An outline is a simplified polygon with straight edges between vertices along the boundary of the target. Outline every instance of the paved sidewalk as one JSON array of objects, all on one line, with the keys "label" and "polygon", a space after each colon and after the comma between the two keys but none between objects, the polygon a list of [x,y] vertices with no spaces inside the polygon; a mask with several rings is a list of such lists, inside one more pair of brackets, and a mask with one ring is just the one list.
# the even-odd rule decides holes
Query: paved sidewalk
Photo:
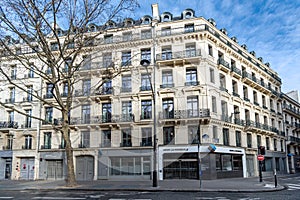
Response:
[{"label": "paved sidewalk", "polygon": [[42,180],[38,181],[4,180],[0,181],[0,194],[2,190],[79,190],[102,191],[184,191],[188,192],[189,191],[193,192],[198,191],[211,191],[244,192],[257,192],[272,191],[283,190],[285,187],[278,185],[275,189],[274,182],[263,181],[261,184],[256,176],[255,178],[234,178],[228,179],[206,180],[202,180],[201,189],[199,180],[164,180],[158,182],[158,187],[152,187],[152,181],[112,181],[104,180],[90,181],[86,181],[78,182],[78,186],[72,188],[66,187],[64,181],[56,181]]}]

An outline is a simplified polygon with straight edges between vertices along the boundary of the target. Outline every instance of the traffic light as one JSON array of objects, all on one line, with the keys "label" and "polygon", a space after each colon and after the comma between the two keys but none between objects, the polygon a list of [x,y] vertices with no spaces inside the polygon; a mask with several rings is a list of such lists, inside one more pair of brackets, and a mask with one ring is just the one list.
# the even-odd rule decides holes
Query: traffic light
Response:
[{"label": "traffic light", "polygon": [[259,154],[261,155],[265,155],[265,146],[259,146]]}]

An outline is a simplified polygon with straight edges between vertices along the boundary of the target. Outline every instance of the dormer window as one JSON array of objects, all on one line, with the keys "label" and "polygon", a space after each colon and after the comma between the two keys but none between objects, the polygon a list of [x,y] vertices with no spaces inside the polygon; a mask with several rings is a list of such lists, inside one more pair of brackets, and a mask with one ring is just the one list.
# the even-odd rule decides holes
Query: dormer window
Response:
[{"label": "dormer window", "polygon": [[172,15],[170,13],[166,12],[167,13],[163,13],[161,19],[162,17],[163,22],[167,22],[172,20]]},{"label": "dormer window", "polygon": [[128,27],[133,25],[134,24],[132,19],[126,19],[124,22],[124,26]]},{"label": "dormer window", "polygon": [[141,18],[142,24],[150,24],[152,20],[152,18],[148,15],[145,16]]},{"label": "dormer window", "polygon": [[108,21],[110,22],[107,22],[105,26],[106,26],[106,29],[114,28],[116,25],[117,24],[113,21]]},{"label": "dormer window", "polygon": [[187,9],[183,11],[182,14],[182,18],[185,19],[189,19],[194,17],[194,10],[190,9]]},{"label": "dormer window", "polygon": [[97,29],[95,25],[90,25],[88,29],[88,32],[95,32]]}]

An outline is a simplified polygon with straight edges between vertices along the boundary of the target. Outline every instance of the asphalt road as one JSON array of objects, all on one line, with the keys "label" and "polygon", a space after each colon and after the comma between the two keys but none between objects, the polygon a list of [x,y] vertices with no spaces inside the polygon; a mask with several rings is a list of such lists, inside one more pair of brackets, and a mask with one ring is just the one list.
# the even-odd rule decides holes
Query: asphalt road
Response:
[{"label": "asphalt road", "polygon": [[55,191],[24,190],[16,191],[1,191],[0,195],[0,199],[9,199],[24,200],[28,199],[43,200],[96,200],[94,199],[103,200],[266,200],[300,200],[300,176],[289,176],[277,179],[279,184],[287,186],[287,189],[285,190],[273,192],[261,192],[241,193],[219,192],[150,192],[130,192],[122,191],[110,192],[88,191],[65,191],[61,190]]}]

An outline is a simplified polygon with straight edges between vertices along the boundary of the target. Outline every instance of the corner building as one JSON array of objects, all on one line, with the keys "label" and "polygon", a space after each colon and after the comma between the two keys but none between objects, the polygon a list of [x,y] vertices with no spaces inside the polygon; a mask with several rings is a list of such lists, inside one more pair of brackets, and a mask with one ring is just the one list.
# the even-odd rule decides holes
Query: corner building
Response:
[{"label": "corner building", "polygon": [[[160,13],[156,3],[152,7],[152,16],[146,15],[139,20],[125,19],[123,24],[117,24],[112,21],[108,23],[106,31],[90,46],[91,53],[82,54],[83,66],[78,70],[79,78],[74,95],[74,104],[81,105],[71,112],[71,129],[70,133],[73,145],[76,176],[77,180],[93,180],[102,179],[115,180],[152,179],[152,170],[157,167],[158,179],[198,179],[200,170],[204,179],[258,176],[258,146],[266,146],[266,153],[262,168],[264,174],[272,174],[275,168],[278,173],[286,173],[286,164],[285,135],[282,111],[281,80],[276,72],[271,69],[270,64],[264,63],[262,58],[257,58],[254,51],[249,52],[246,45],[240,45],[235,37],[230,38],[225,29],[218,29],[214,20],[197,17],[192,9],[187,9],[178,17],[168,12]],[[35,165],[23,176],[29,179],[62,179],[66,177],[66,160],[62,136],[53,128],[53,124],[59,127],[59,117],[55,109],[37,104],[29,104],[44,116],[47,123],[36,123],[32,128],[33,132],[29,134],[25,126],[12,127],[2,127],[1,132],[0,145],[8,147],[10,136],[23,135],[19,142],[24,144],[26,132],[33,137],[32,147],[26,152],[20,145],[0,151],[0,165],[2,170],[11,162],[11,178],[20,180],[22,167]],[[91,93],[92,86],[100,79],[105,78],[104,70],[109,69],[112,63],[128,67],[130,70],[107,82],[95,92]],[[36,87],[42,87],[44,97],[50,101],[54,97],[48,92],[49,86],[38,77]],[[155,167],[153,149],[155,133],[157,140],[157,165]],[[11,114],[8,110],[3,110],[1,116],[4,122]],[[97,31],[98,25],[91,24],[88,30]],[[149,60],[149,66],[141,66],[141,60]],[[1,179],[6,178],[5,173],[0,173]],[[19,170],[14,169],[17,164],[21,166]],[[20,124],[24,117],[19,116]],[[88,96],[88,101],[81,103]]]}]

